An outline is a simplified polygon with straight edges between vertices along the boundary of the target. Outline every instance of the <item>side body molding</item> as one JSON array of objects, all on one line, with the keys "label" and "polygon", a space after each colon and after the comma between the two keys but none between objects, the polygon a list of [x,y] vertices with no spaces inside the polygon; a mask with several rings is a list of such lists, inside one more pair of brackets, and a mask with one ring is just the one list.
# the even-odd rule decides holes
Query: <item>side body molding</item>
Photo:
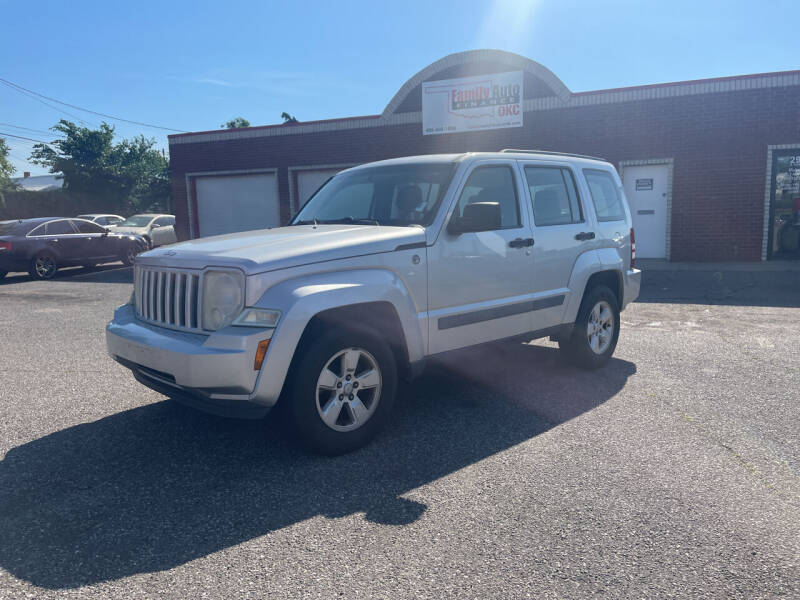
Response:
[{"label": "side body molding", "polygon": [[386,302],[392,305],[399,318],[405,338],[409,360],[413,363],[424,359],[426,339],[420,327],[415,303],[402,279],[388,269],[355,269],[351,270],[304,276],[280,282],[266,291],[255,306],[279,310],[283,313],[279,324],[272,336],[268,352],[257,381],[251,400],[270,406],[276,403],[280,394],[296,348],[306,326],[315,315],[326,310],[370,302]]}]

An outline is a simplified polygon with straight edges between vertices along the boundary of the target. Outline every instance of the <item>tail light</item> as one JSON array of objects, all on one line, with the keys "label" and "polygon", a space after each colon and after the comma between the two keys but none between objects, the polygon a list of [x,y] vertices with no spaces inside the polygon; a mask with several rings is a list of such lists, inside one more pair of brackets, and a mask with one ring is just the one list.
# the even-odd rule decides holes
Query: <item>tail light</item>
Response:
[{"label": "tail light", "polygon": [[630,230],[630,269],[634,269],[635,267],[636,250],[634,229],[632,227]]},{"label": "tail light", "polygon": [[6,251],[10,252],[12,248],[12,243],[10,242],[0,241],[0,251]]}]

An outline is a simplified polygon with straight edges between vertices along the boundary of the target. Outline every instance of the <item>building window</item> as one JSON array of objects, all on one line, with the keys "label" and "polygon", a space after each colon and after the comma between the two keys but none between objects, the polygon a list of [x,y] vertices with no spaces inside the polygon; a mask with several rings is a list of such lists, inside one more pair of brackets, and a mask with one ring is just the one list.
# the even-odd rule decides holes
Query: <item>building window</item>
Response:
[{"label": "building window", "polygon": [[773,152],[773,159],[771,179],[771,244],[770,253],[773,258],[800,258],[800,148],[784,150],[777,150]]}]

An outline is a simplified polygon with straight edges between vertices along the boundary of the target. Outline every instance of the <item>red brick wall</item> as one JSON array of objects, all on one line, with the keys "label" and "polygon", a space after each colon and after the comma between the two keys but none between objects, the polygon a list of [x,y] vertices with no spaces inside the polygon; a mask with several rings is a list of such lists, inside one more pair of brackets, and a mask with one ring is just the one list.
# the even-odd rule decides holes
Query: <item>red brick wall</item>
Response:
[{"label": "red brick wall", "polygon": [[800,87],[777,87],[749,90],[528,112],[523,128],[430,136],[421,136],[421,124],[344,130],[311,134],[277,136],[218,142],[174,144],[170,147],[175,211],[182,240],[189,235],[186,206],[186,172],[278,168],[282,217],[289,219],[288,167],[295,166],[367,162],[390,157],[429,153],[495,150],[506,147],[547,149],[602,156],[618,165],[620,161],[659,158],[674,158],[671,242],[672,260],[685,261],[759,260],[761,255],[764,193],[767,145],[800,142]]}]

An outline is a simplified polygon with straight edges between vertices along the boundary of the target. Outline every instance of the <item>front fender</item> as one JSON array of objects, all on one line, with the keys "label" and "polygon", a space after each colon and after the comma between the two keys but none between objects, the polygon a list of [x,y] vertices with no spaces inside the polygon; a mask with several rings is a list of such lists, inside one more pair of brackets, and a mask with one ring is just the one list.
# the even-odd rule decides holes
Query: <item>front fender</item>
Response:
[{"label": "front fender", "polygon": [[393,306],[398,316],[404,334],[409,361],[416,362],[424,358],[424,337],[420,327],[415,304],[402,279],[392,272],[384,269],[357,269],[330,273],[308,275],[281,282],[267,290],[254,306],[280,310],[282,314],[279,324],[273,334],[268,351],[254,390],[253,399],[263,404],[271,405],[277,402],[298,343],[309,321],[320,312],[345,306],[373,302],[387,302]]}]

